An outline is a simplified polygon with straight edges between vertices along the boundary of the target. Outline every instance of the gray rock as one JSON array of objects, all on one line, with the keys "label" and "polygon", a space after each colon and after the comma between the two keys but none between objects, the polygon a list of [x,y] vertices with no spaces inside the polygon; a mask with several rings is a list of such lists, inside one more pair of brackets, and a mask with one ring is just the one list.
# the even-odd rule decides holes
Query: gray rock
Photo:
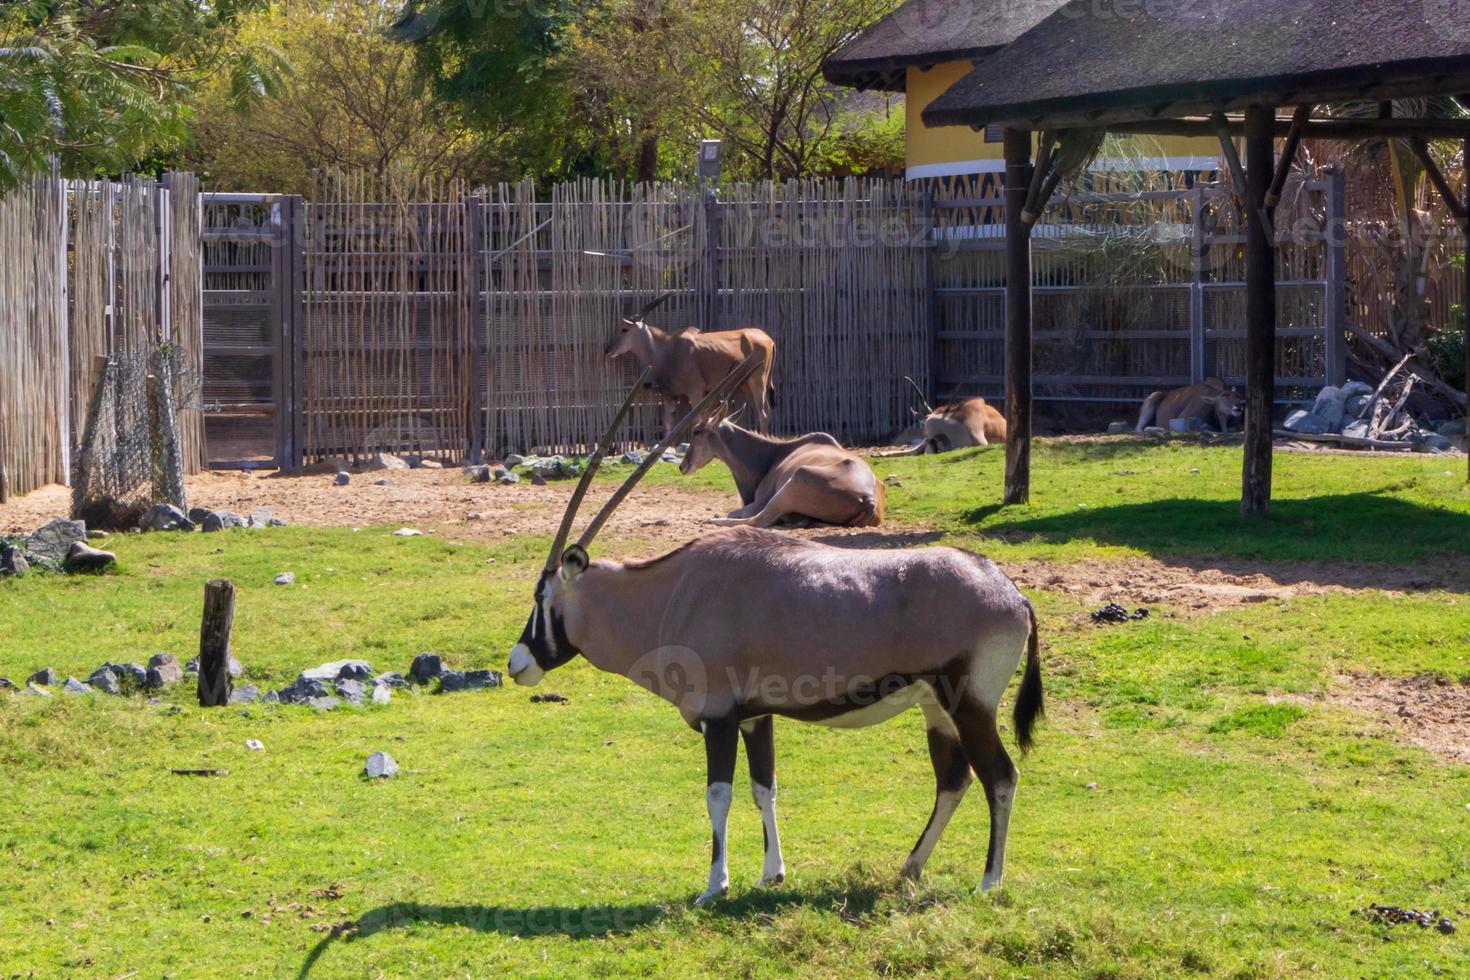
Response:
[{"label": "gray rock", "polygon": [[1440,422],[1435,429],[1436,433],[1441,436],[1449,437],[1466,436],[1467,420],[1463,418]]},{"label": "gray rock", "polygon": [[279,704],[280,702],[279,693],[275,691],[269,691],[259,699],[261,704]]},{"label": "gray rock", "polygon": [[101,540],[106,540],[110,538],[110,533],[104,530],[89,530],[87,534],[87,538],[92,541]]},{"label": "gray rock", "polygon": [[356,705],[361,705],[364,700],[365,692],[361,681],[350,679],[345,679],[336,681],[335,688],[337,695],[347,702]]},{"label": "gray rock", "polygon": [[189,508],[188,517],[190,521],[197,525],[201,525],[211,512],[206,508],[199,507]]},{"label": "gray rock", "polygon": [[1346,413],[1346,396],[1341,388],[1333,386],[1326,386],[1320,390],[1309,413],[1323,420],[1329,433],[1341,430]]},{"label": "gray rock", "polygon": [[512,453],[506,456],[503,461],[503,465],[508,468],[512,468],[525,465],[527,461],[526,458],[518,454]]},{"label": "gray rock", "polygon": [[27,685],[26,689],[30,694],[38,696],[48,697],[52,696],[50,691],[44,686],[32,683]]},{"label": "gray rock", "polygon": [[161,503],[153,506],[145,514],[138,525],[141,530],[158,532],[175,531],[193,532],[196,525],[178,508],[169,504]]},{"label": "gray rock", "polygon": [[393,532],[393,536],[406,538],[422,536],[422,532],[416,529],[410,528],[401,528]]},{"label": "gray rock", "polygon": [[0,677],[0,690],[16,690],[16,684],[8,678],[4,677]]},{"label": "gray rock", "polygon": [[660,462],[675,464],[682,461],[682,457],[671,451],[666,451],[660,458]]},{"label": "gray rock", "polygon": [[533,486],[544,486],[548,485],[548,481],[540,472],[532,471],[528,477]]},{"label": "gray rock", "polygon": [[329,697],[329,692],[326,686],[319,680],[302,676],[291,684],[275,692],[281,703],[306,703],[314,699],[320,699]]},{"label": "gray rock", "polygon": [[1370,437],[1370,425],[1369,421],[1361,419],[1354,419],[1343,426],[1341,434],[1348,437],[1365,439]]},{"label": "gray rock", "polygon": [[261,696],[258,688],[254,686],[244,686],[232,689],[229,700],[229,704],[248,704],[258,702]]},{"label": "gray rock", "polygon": [[631,450],[624,453],[621,458],[623,462],[634,466],[641,465],[646,458],[646,454],[637,450]]},{"label": "gray rock", "polygon": [[112,553],[93,548],[81,541],[71,544],[66,556],[66,568],[71,571],[79,571],[100,572],[116,564],[116,556]]},{"label": "gray rock", "polygon": [[106,667],[102,667],[90,675],[86,683],[92,687],[108,694],[121,696],[122,692],[118,677],[113,671]]},{"label": "gray rock", "polygon": [[475,483],[489,483],[492,478],[492,468],[488,465],[481,464],[463,467],[462,473]]},{"label": "gray rock", "polygon": [[156,672],[162,683],[154,684],[150,682],[145,686],[154,687],[160,687],[177,683],[183,679],[183,670],[177,658],[171,654],[165,653],[155,654],[148,662],[149,676],[150,680]]},{"label": "gray rock", "polygon": [[1326,420],[1309,412],[1301,410],[1295,410],[1289,414],[1282,426],[1289,431],[1305,434],[1323,434],[1333,430]]},{"label": "gray rock", "polygon": [[451,693],[468,690],[501,687],[502,678],[498,671],[488,670],[460,671],[445,671],[439,676],[441,692]]},{"label": "gray rock", "polygon": [[1122,435],[1132,433],[1134,429],[1133,424],[1125,421],[1113,421],[1108,424],[1107,430],[1107,434],[1112,435]]},{"label": "gray rock", "polygon": [[264,746],[262,742],[256,739],[247,739],[244,743],[245,749],[252,751],[264,751]]},{"label": "gray rock", "polygon": [[386,672],[374,678],[374,684],[386,686],[392,688],[404,689],[410,686],[408,681],[401,673],[395,672]]},{"label": "gray rock", "polygon": [[418,468],[433,470],[443,470],[444,464],[438,460],[428,459],[421,459],[418,464]]},{"label": "gray rock", "polygon": [[373,684],[372,688],[371,699],[374,704],[386,704],[392,701],[392,687],[384,682],[378,681]]},{"label": "gray rock", "polygon": [[55,562],[59,562],[64,559],[73,545],[79,543],[85,543],[87,535],[85,523],[58,518],[49,522],[30,535],[26,547],[27,554]]},{"label": "gray rock", "polygon": [[56,671],[52,668],[48,667],[38,671],[27,678],[27,684],[45,686],[54,686],[60,683],[60,678]]},{"label": "gray rock", "polygon": [[365,764],[364,773],[368,778],[389,778],[397,774],[399,770],[398,765],[391,755],[384,752],[375,752],[370,755]]},{"label": "gray rock", "polygon": [[205,515],[200,525],[203,533],[214,533],[224,530],[225,525],[221,517],[217,514],[212,512]]},{"label": "gray rock", "polygon": [[7,542],[0,542],[0,578],[13,576],[20,577],[26,575],[29,571],[30,567],[20,548]]},{"label": "gray rock", "polygon": [[1367,394],[1359,394],[1347,398],[1344,403],[1344,412],[1346,417],[1358,419],[1363,417],[1371,401],[1371,396]]},{"label": "gray rock", "polygon": [[252,511],[248,518],[246,526],[253,529],[284,526],[282,522],[278,522],[274,515],[272,506],[264,506]]},{"label": "gray rock", "polygon": [[1204,427],[1203,419],[1196,417],[1182,417],[1169,420],[1168,428],[1171,433],[1178,434],[1187,434],[1202,431]]},{"label": "gray rock", "polygon": [[1448,437],[1434,433],[1421,433],[1418,438],[1414,440],[1414,451],[1424,453],[1436,453],[1449,451],[1454,446]]},{"label": "gray rock", "polygon": [[359,467],[363,471],[382,471],[405,470],[410,468],[409,463],[402,458],[391,454],[379,453],[369,459]]},{"label": "gray rock", "polygon": [[276,575],[273,581],[276,586],[285,586],[294,585],[296,580],[294,573],[288,572],[284,572]]},{"label": "gray rock", "polygon": [[1371,395],[1374,389],[1373,385],[1360,381],[1350,381],[1341,386],[1340,390],[1344,397],[1350,399],[1358,396]]},{"label": "gray rock", "polygon": [[684,442],[678,444],[675,448],[675,453],[680,456],[687,455],[689,448],[689,443]]},{"label": "gray rock", "polygon": [[350,474],[344,471],[336,474],[333,481],[333,485],[338,486],[346,486],[350,484]]},{"label": "gray rock", "polygon": [[139,664],[133,663],[124,664],[108,662],[101,669],[109,670],[124,686],[134,688],[141,688],[145,686],[147,668]]},{"label": "gray rock", "polygon": [[[228,656],[227,670],[231,678],[237,678],[243,674],[243,666],[231,652]],[[186,674],[197,675],[199,671],[199,658],[195,657],[186,662],[184,669]]]},{"label": "gray rock", "polygon": [[1160,437],[1168,436],[1168,432],[1165,428],[1158,426],[1150,426],[1143,429],[1143,434],[1147,436]]},{"label": "gray rock", "polygon": [[419,684],[427,684],[432,680],[440,676],[444,670],[441,657],[433,653],[421,653],[414,658],[408,672],[408,679]]},{"label": "gray rock", "polygon": [[78,695],[91,693],[92,689],[74,677],[68,677],[63,685],[63,689],[68,693]]},{"label": "gray rock", "polygon": [[304,703],[317,710],[329,711],[338,707],[341,703],[338,698],[328,696],[307,699]]},{"label": "gray rock", "polygon": [[351,680],[367,680],[373,676],[374,670],[371,664],[362,660],[348,659],[325,663],[301,673],[300,677],[307,680],[320,681]]},{"label": "gray rock", "polygon": [[495,472],[495,482],[504,485],[516,484],[520,482],[519,475],[503,468],[498,468]]},{"label": "gray rock", "polygon": [[377,486],[393,486],[392,481],[386,478],[379,478],[372,481],[372,485]]}]

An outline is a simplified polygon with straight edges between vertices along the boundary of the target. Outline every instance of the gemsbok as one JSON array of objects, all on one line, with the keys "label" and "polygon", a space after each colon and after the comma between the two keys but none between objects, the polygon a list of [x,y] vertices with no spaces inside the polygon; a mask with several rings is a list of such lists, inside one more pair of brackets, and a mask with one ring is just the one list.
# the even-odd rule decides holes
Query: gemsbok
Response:
[{"label": "gemsbok", "polygon": [[886,503],[886,490],[866,461],[841,446],[834,437],[820,432],[793,439],[781,439],[750,432],[728,418],[697,425],[679,469],[689,476],[717,458],[730,469],[743,505],[725,518],[712,519],[712,523],[731,526],[744,524],[767,529],[785,520],[815,522],[841,526],[864,527],[881,525]]},{"label": "gemsbok", "polygon": [[509,657],[508,672],[518,684],[531,685],[580,654],[602,670],[622,675],[675,705],[687,724],[704,733],[707,767],[706,806],[714,838],[708,884],[695,904],[708,903],[729,891],[726,832],[739,741],[744,738],[753,796],[764,826],[763,886],[778,884],[786,877],[777,825],[773,716],[839,727],[875,725],[917,704],[925,715],[937,791],[931,817],[903,866],[903,874],[917,878],[975,774],[984,787],[990,810],[989,846],[981,888],[993,888],[1002,878],[1007,831],[1018,775],[997,731],[997,714],[1002,694],[1024,655],[1025,666],[1012,715],[1019,748],[1027,750],[1043,703],[1036,617],[1031,605],[993,562],[958,548],[848,550],[744,526],[712,532],[655,559],[640,561],[590,561],[587,549],[618,505],[665,449],[755,367],[750,357],[702,400],[606,502],[574,545],[565,545],[578,507],[634,396],[630,395],[591,459],[572,497],[536,586],[532,613]]},{"label": "gemsbok", "polygon": [[680,404],[698,402],[747,357],[759,353],[758,365],[732,393],[752,408],[758,429],[765,432],[776,397],[772,376],[775,360],[775,343],[766,332],[755,327],[709,332],[692,327],[672,334],[644,321],[648,312],[669,297],[665,293],[631,318],[625,318],[604,351],[609,360],[630,354],[649,374],[648,384],[663,397],[663,432],[671,431]]}]

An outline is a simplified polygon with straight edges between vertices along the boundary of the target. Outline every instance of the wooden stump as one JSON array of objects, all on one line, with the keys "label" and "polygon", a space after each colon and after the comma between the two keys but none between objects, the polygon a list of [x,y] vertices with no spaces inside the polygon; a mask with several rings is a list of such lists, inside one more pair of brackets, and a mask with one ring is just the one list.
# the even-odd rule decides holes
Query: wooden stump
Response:
[{"label": "wooden stump", "polygon": [[228,705],[232,691],[232,681],[229,671],[231,634],[234,610],[234,587],[228,580],[218,579],[207,582],[205,589],[205,601],[201,627],[198,681],[198,698],[201,707],[222,706]]},{"label": "wooden stump", "polygon": [[1004,191],[1006,231],[1006,378],[1005,399],[1007,426],[1004,505],[1016,505],[1029,503],[1032,417],[1032,347],[1033,343],[1031,245],[1031,226],[1023,219],[1030,183],[1031,153],[1031,132],[1007,128],[1003,134],[1003,150],[1006,168]]},{"label": "wooden stump", "polygon": [[1247,340],[1246,349],[1247,400],[1241,510],[1245,514],[1265,514],[1270,507],[1272,482],[1272,437],[1275,388],[1276,295],[1274,215],[1266,200],[1274,172],[1274,108],[1253,106],[1245,111],[1246,147],[1246,300]]}]

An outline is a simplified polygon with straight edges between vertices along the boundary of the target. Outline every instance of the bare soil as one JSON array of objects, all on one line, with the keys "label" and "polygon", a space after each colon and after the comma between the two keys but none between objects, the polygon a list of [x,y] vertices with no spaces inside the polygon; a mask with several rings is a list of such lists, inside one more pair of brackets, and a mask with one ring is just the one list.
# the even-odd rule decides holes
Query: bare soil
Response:
[{"label": "bare soil", "polygon": [[1454,680],[1432,676],[1396,678],[1362,674],[1336,676],[1332,689],[1312,700],[1350,707],[1369,714],[1397,740],[1423,748],[1442,758],[1470,765],[1470,677]]}]

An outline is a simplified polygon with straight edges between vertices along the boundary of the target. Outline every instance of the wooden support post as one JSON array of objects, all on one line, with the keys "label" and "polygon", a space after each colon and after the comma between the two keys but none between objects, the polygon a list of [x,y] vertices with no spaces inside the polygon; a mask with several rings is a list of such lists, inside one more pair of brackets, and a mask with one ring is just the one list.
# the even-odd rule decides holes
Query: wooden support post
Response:
[{"label": "wooden support post", "polygon": [[[1465,236],[1465,260],[1463,272],[1465,277],[1465,290],[1462,308],[1464,312],[1463,323],[1464,383],[1467,400],[1466,407],[1467,429],[1467,448],[1470,448],[1470,219],[1462,225]],[[1466,185],[1464,198],[1466,206],[1470,209],[1470,137],[1466,137],[1462,146]],[[1467,455],[1467,480],[1470,480],[1470,455]]]},{"label": "wooden support post", "polygon": [[1272,442],[1275,384],[1276,301],[1275,284],[1274,213],[1266,202],[1274,172],[1274,108],[1255,106],[1246,109],[1246,178],[1245,215],[1247,230],[1245,271],[1246,289],[1247,346],[1246,355],[1247,401],[1241,509],[1243,514],[1264,514],[1269,508],[1271,495]]},{"label": "wooden support post", "polygon": [[465,292],[465,313],[469,319],[467,336],[471,361],[466,406],[467,411],[466,430],[468,436],[467,461],[475,465],[483,462],[486,445],[487,415],[485,405],[485,319],[482,297],[485,284],[483,232],[484,200],[475,194],[464,199],[466,261],[462,271],[462,288]]},{"label": "wooden support post", "polygon": [[1311,116],[1314,107],[1310,104],[1296,107],[1288,134],[1274,172],[1274,176],[1267,197],[1267,205],[1273,209],[1278,205],[1300,145],[1303,130]]},{"label": "wooden support post", "polygon": [[1347,310],[1347,226],[1345,212],[1345,179],[1341,170],[1333,170],[1327,174],[1327,273],[1325,315],[1326,327],[1324,348],[1326,384],[1340,387],[1346,382]]},{"label": "wooden support post", "polygon": [[1025,220],[1024,212],[1029,189],[1031,138],[1029,130],[1004,130],[1003,149],[1006,168],[1004,188],[1006,234],[1006,320],[1007,324],[1005,404],[1008,427],[1004,503],[1008,505],[1029,503],[1032,405],[1032,304],[1030,226]]},{"label": "wooden support post", "polygon": [[232,583],[222,578],[206,582],[203,616],[201,625],[198,682],[198,697],[201,707],[226,706],[229,702],[232,691],[232,680],[229,673],[230,651],[230,638],[233,622],[235,593]]}]

